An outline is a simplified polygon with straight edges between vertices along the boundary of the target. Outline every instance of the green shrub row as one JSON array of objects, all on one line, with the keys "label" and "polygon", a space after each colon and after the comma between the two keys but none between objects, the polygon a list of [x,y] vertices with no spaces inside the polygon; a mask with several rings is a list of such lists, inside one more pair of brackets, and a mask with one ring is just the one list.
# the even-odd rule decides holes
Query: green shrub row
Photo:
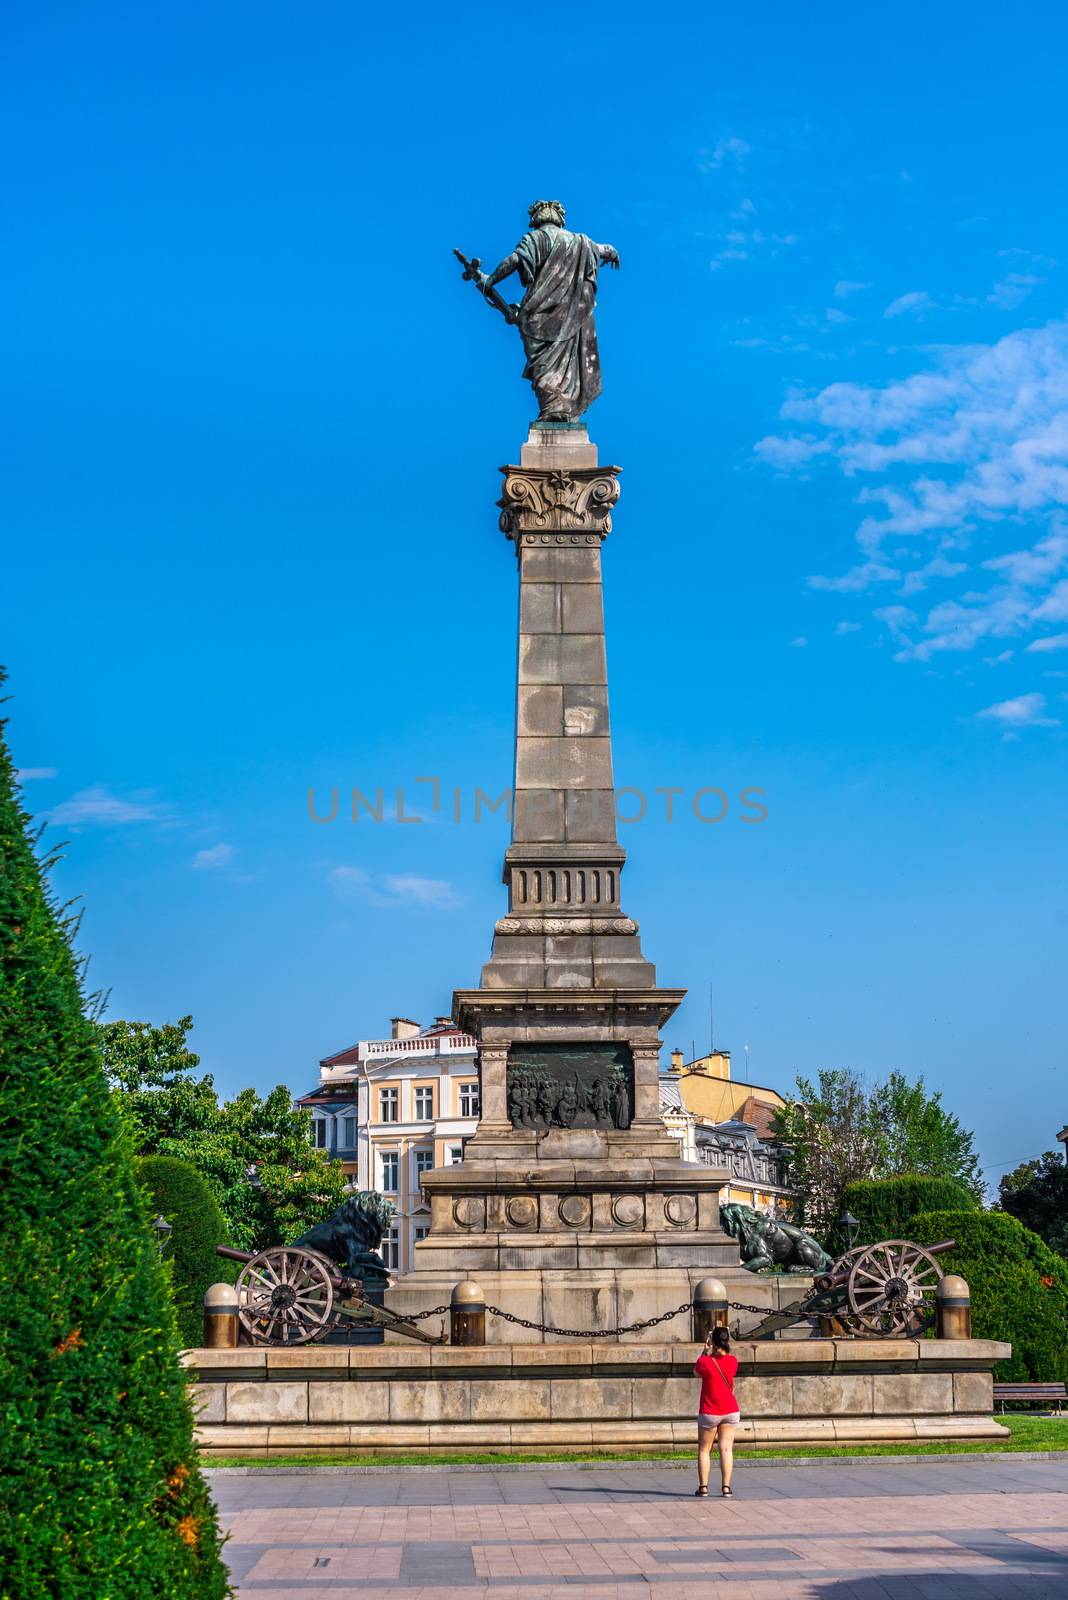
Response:
[{"label": "green shrub row", "polygon": [[232,1279],[228,1263],[216,1254],[216,1245],[228,1243],[225,1220],[206,1180],[188,1163],[174,1157],[152,1156],[137,1160],[137,1176],[147,1193],[152,1217],[162,1216],[172,1227],[164,1249],[164,1261],[170,1280],[180,1341],[185,1348],[202,1344],[203,1306],[204,1293],[212,1283]]},{"label": "green shrub row", "polygon": [[944,1271],[961,1274],[968,1282],[972,1301],[972,1324],[974,1337],[1009,1341],[1014,1349],[1011,1359],[998,1365],[995,1376],[1011,1381],[1068,1381],[1068,1264],[1014,1218],[1002,1213],[957,1209],[922,1213],[910,1219],[910,1235],[917,1243],[929,1244],[953,1237],[956,1249],[939,1258]]},{"label": "green shrub row", "polygon": [[843,1195],[843,1209],[854,1214],[860,1224],[856,1242],[866,1244],[882,1240],[910,1238],[911,1219],[921,1212],[979,1210],[978,1203],[964,1184],[955,1179],[920,1175],[908,1175],[900,1177],[856,1181],[847,1186]]}]

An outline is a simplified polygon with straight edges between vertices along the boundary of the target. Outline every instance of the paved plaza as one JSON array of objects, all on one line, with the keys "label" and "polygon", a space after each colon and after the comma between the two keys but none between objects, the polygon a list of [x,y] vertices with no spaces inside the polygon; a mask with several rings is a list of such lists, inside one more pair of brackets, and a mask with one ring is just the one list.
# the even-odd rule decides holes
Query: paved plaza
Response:
[{"label": "paved plaza", "polygon": [[935,1463],[876,1460],[805,1466],[742,1465],[735,1470],[735,1499],[693,1499],[694,1470],[633,1464],[625,1468],[348,1473],[212,1476],[212,1487],[231,1538],[226,1551],[241,1600],[457,1600],[471,1594],[489,1600],[750,1600],[905,1600],[965,1596],[973,1600],[1029,1600],[1068,1595],[1068,1460],[962,1459]]}]

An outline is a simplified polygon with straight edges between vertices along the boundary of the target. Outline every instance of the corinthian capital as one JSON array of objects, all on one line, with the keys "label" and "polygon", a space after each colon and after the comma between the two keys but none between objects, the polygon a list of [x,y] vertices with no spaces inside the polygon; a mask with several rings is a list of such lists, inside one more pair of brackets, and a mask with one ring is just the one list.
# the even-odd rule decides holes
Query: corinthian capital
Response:
[{"label": "corinthian capital", "polygon": [[619,497],[618,468],[608,467],[541,469],[507,467],[501,469],[504,474],[503,495],[497,503],[502,509],[499,527],[510,539],[525,533],[573,532],[605,536],[611,529],[611,511]]}]

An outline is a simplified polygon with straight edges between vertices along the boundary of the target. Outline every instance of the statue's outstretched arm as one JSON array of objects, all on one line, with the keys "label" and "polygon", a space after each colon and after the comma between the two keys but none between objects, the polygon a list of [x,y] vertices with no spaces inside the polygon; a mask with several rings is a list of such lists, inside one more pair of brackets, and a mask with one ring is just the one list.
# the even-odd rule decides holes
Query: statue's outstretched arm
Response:
[{"label": "statue's outstretched arm", "polygon": [[485,277],[481,285],[483,290],[494,287],[498,283],[517,271],[519,264],[519,256],[517,251],[513,251],[509,256],[502,260],[492,273]]},{"label": "statue's outstretched arm", "polygon": [[594,247],[599,259],[608,263],[613,268],[617,270],[620,266],[620,258],[617,250],[613,245],[594,243]]}]

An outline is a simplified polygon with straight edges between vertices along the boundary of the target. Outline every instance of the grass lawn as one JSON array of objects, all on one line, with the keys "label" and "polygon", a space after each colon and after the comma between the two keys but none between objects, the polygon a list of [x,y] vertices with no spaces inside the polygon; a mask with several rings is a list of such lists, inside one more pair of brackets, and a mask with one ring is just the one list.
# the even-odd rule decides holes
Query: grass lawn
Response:
[{"label": "grass lawn", "polygon": [[[499,1451],[449,1451],[317,1452],[262,1458],[238,1455],[205,1457],[204,1466],[321,1466],[502,1465],[548,1463],[578,1465],[628,1461],[681,1462],[693,1460],[693,1449],[672,1451],[638,1450],[633,1452],[536,1450],[523,1454]],[[823,1458],[895,1456],[937,1456],[953,1454],[1006,1453],[1025,1451],[1068,1451],[1068,1415],[1058,1418],[1012,1414],[997,1418],[1011,1431],[1008,1439],[900,1442],[832,1446],[810,1445],[757,1447],[737,1446],[739,1462],[797,1457]]]}]

